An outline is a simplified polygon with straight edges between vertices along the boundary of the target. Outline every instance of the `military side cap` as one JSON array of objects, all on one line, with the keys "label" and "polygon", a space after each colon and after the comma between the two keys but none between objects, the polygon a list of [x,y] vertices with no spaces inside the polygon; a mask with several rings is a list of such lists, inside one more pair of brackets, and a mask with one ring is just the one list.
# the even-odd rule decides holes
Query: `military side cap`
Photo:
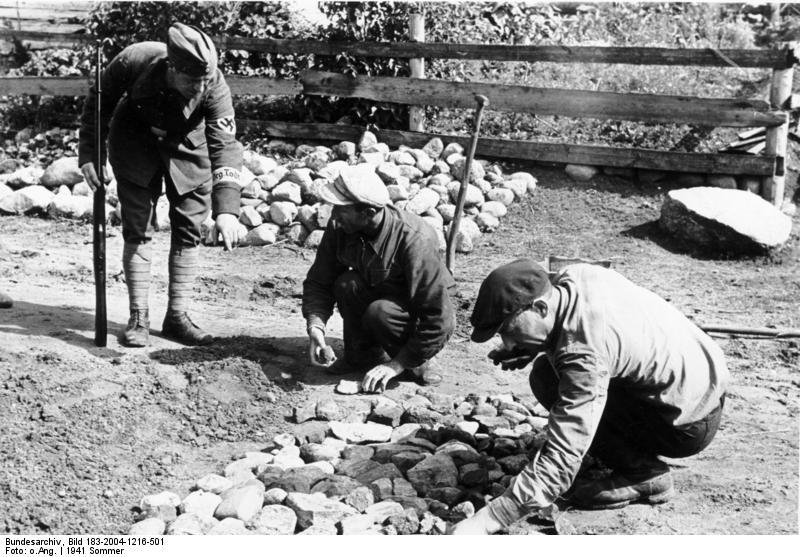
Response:
[{"label": "military side cap", "polygon": [[371,165],[367,164],[360,164],[355,166],[344,168],[334,180],[320,188],[320,197],[325,201],[334,205],[347,205],[362,204],[378,208],[383,207],[390,204],[390,197],[386,187]]},{"label": "military side cap", "polygon": [[177,71],[194,76],[200,77],[210,75],[216,70],[218,58],[216,49],[209,36],[195,26],[190,26],[177,22],[168,29],[167,53],[169,59]]},{"label": "military side cap", "polygon": [[505,319],[543,295],[552,288],[549,275],[545,269],[530,259],[519,259],[497,268],[491,272],[481,285],[470,320],[474,329],[471,335],[472,341],[478,343],[486,342],[499,330]]}]

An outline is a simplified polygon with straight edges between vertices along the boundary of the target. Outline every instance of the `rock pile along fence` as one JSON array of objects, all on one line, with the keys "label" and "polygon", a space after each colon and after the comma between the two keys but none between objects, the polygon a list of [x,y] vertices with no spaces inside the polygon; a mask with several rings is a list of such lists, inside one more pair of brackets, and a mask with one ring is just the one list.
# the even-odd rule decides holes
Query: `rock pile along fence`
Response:
[{"label": "rock pile along fence", "polygon": [[[393,146],[402,145],[419,148],[436,136],[444,142],[468,142],[467,136],[424,133],[420,107],[426,105],[455,108],[474,108],[476,93],[489,97],[493,110],[573,117],[740,128],[767,127],[766,148],[762,155],[723,153],[688,153],[643,149],[481,138],[475,155],[495,158],[714,175],[732,175],[747,179],[750,190],[780,207],[784,193],[785,160],[791,104],[793,67],[798,58],[794,42],[778,49],[679,49],[644,47],[586,47],[424,43],[422,15],[413,15],[410,22],[410,42],[332,42],[224,37],[213,38],[219,48],[281,54],[306,54],[334,56],[344,52],[352,56],[409,58],[413,77],[384,77],[354,76],[310,70],[302,72],[297,80],[232,76],[226,78],[234,95],[314,95],[358,98],[411,106],[410,130],[381,130],[376,133],[379,140]],[[760,68],[773,69],[769,101],[735,98],[715,98],[560,89],[473,82],[459,82],[424,79],[424,60],[430,58],[507,61]],[[355,141],[364,132],[361,126],[335,124],[242,120],[241,127],[256,125],[272,137],[342,141]],[[79,77],[0,77],[0,95],[21,95],[83,96],[88,90],[88,79]],[[0,39],[11,37],[62,47],[95,40],[88,35],[14,30],[1,30]]]}]

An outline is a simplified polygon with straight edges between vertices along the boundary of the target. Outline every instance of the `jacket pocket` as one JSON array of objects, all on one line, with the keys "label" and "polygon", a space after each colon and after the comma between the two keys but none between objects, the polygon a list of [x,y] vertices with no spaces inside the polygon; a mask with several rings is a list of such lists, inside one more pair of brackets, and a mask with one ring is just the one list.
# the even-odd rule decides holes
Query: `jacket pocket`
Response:
[{"label": "jacket pocket", "polygon": [[206,144],[205,126],[200,126],[202,127],[195,128],[188,133],[184,139],[185,145],[191,149],[196,149]]},{"label": "jacket pocket", "polygon": [[391,272],[391,268],[372,268],[367,270],[367,276],[368,282],[371,287],[374,287],[384,282],[389,277]]}]

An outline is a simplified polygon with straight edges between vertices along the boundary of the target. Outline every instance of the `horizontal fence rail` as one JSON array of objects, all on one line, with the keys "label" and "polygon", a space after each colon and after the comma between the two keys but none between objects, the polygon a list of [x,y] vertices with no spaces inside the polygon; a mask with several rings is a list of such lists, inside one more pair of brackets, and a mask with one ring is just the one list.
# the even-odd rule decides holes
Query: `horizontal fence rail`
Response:
[{"label": "horizontal fence rail", "polygon": [[459,108],[475,108],[475,95],[483,95],[490,99],[492,110],[586,118],[638,121],[652,123],[689,123],[725,127],[777,126],[789,121],[787,113],[771,111],[768,102],[755,100],[721,99],[643,94],[632,94],[533,87],[471,82],[454,82],[409,78],[350,76],[329,72],[303,71],[300,77],[304,94],[341,96],[404,104],[417,104]]},{"label": "horizontal fence rail", "polygon": [[[730,49],[696,48],[678,49],[651,47],[621,47],[479,44],[424,43],[410,42],[331,42],[308,40],[264,39],[245,37],[212,37],[219,49],[286,54],[337,55],[341,53],[362,57],[423,58],[533,62],[584,63],[684,66],[697,66],[782,69],[790,67],[798,60],[793,48],[773,49]],[[94,37],[86,34],[50,33],[2,29],[0,36],[66,46],[95,41]]]},{"label": "horizontal fence rail", "polygon": [[[476,151],[477,155],[496,158],[634,168],[667,171],[674,171],[678,169],[682,172],[763,176],[770,176],[775,172],[776,158],[767,156],[745,156],[730,154],[667,152],[657,150],[538,142],[487,138],[479,138]],[[271,136],[300,139],[325,139],[331,141],[357,141],[365,129],[360,126],[335,124],[301,123],[239,119],[238,126],[242,129],[255,127]],[[470,136],[391,130],[378,130],[374,132],[379,140],[393,146],[405,145],[414,148],[424,146],[429,140],[439,137],[444,143],[454,142],[468,145]]]}]

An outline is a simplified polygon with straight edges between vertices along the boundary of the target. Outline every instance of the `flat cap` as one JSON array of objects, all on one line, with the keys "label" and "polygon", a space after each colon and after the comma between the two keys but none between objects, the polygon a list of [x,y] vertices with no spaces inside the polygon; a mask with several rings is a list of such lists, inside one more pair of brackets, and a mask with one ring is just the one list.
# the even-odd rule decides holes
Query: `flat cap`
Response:
[{"label": "flat cap", "polygon": [[195,26],[190,26],[177,22],[168,29],[167,53],[169,59],[177,71],[194,76],[200,77],[213,74],[217,67],[218,58],[216,49],[209,36]]},{"label": "flat cap", "polygon": [[362,204],[379,208],[390,204],[390,199],[388,191],[380,177],[376,174],[372,165],[366,164],[360,164],[355,166],[344,168],[334,181],[320,188],[320,197],[328,203],[335,205],[347,205]]}]

